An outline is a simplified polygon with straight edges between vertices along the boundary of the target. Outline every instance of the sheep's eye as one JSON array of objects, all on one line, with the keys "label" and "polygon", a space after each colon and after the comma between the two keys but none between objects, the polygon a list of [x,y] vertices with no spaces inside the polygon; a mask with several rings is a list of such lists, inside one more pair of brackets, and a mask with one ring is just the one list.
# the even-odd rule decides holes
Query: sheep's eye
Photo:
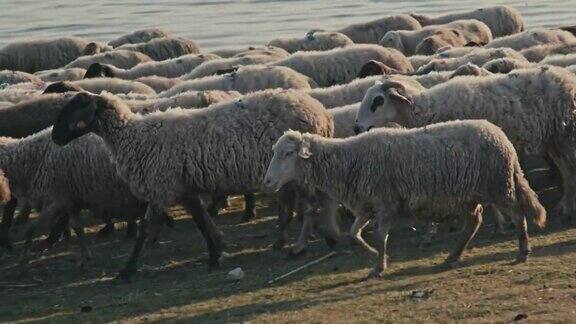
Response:
[{"label": "sheep's eye", "polygon": [[376,97],[375,97],[372,104],[370,108],[371,112],[375,112],[378,106],[382,105],[384,103],[384,99],[383,96],[378,96]]}]

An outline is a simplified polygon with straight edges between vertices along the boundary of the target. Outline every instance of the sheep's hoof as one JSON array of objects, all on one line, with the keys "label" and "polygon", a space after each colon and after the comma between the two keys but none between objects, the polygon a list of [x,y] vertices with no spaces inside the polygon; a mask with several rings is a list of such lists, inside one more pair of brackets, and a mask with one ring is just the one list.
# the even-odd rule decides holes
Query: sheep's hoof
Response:
[{"label": "sheep's hoof", "polygon": [[220,258],[210,258],[208,262],[208,265],[209,271],[216,270],[220,268]]},{"label": "sheep's hoof", "polygon": [[272,248],[273,250],[278,251],[283,249],[285,245],[285,240],[282,239],[278,239],[273,243]]},{"label": "sheep's hoof", "polygon": [[301,257],[305,255],[306,253],[306,249],[303,248],[298,251],[294,250],[294,249],[289,252],[286,258],[286,259],[290,260],[291,259],[296,259]]},{"label": "sheep's hoof", "polygon": [[513,263],[514,264],[519,264],[526,263],[528,259],[528,257],[530,253],[529,252],[527,253],[521,253],[518,255]]},{"label": "sheep's hoof", "polygon": [[378,268],[373,268],[366,278],[364,279],[366,280],[379,279],[383,277],[383,270],[382,270]]},{"label": "sheep's hoof", "polygon": [[454,269],[460,266],[460,264],[459,260],[455,259],[448,259],[443,262],[442,266],[448,269]]}]

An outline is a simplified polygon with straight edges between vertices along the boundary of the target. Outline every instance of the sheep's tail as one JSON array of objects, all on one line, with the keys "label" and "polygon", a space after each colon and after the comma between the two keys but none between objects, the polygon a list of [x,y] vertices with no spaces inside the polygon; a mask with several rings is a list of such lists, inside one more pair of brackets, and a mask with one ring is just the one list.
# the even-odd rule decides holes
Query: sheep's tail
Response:
[{"label": "sheep's tail", "polygon": [[514,175],[516,196],[521,210],[528,218],[533,218],[537,226],[541,228],[545,227],[547,214],[546,211],[539,201],[538,196],[530,186],[522,170],[518,161],[517,161],[515,166]]}]

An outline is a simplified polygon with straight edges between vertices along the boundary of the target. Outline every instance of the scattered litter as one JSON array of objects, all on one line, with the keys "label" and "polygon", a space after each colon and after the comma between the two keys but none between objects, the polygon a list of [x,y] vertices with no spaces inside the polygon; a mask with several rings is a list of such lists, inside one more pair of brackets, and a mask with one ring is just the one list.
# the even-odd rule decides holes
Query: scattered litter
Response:
[{"label": "scattered litter", "polygon": [[243,268],[238,267],[228,272],[227,277],[230,280],[238,281],[244,278],[244,273],[242,269]]},{"label": "scattered litter", "polygon": [[425,299],[430,298],[434,291],[434,289],[429,289],[431,290],[421,290],[411,291],[409,297],[412,299]]},{"label": "scattered litter", "polygon": [[337,252],[333,251],[324,256],[320,258],[303,265],[285,274],[268,281],[268,284],[271,284],[285,278],[301,271],[311,266],[319,263],[336,255],[337,255]]}]

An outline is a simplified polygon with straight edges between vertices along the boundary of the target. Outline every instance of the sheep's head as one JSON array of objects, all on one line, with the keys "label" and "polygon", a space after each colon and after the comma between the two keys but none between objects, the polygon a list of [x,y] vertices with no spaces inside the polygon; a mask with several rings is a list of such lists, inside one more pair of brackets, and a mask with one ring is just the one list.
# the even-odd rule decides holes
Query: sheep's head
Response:
[{"label": "sheep's head", "polygon": [[82,136],[94,130],[94,124],[97,113],[103,107],[102,103],[103,99],[99,96],[84,92],[80,92],[72,97],[69,102],[65,105],[57,118],[52,131],[52,139],[56,144],[64,146],[74,139]]},{"label": "sheep's head", "polygon": [[381,127],[391,122],[396,123],[402,126],[410,126],[410,117],[413,103],[406,91],[406,87],[402,82],[394,81],[386,81],[384,82],[377,82],[375,85],[368,89],[361,103],[356,119],[354,130],[357,134],[368,131],[375,127]]},{"label": "sheep's head", "polygon": [[77,86],[74,85],[68,81],[59,81],[61,82],[56,82],[51,84],[44,89],[43,94],[57,93],[76,92],[82,91],[82,89]]},{"label": "sheep's head", "polygon": [[516,68],[516,63],[513,59],[505,58],[501,58],[499,59],[495,59],[488,62],[483,65],[483,68],[490,72],[495,73],[501,73],[506,74],[510,72]]},{"label": "sheep's head", "polygon": [[300,163],[311,156],[309,140],[299,132],[295,131],[287,131],[277,142],[273,147],[274,155],[268,167],[264,180],[264,185],[271,190],[278,191],[284,185],[297,179],[300,174]]},{"label": "sheep's head", "polygon": [[111,77],[116,77],[116,75],[113,70],[109,65],[98,63],[92,63],[86,71],[85,76],[84,74],[84,79],[92,78]]},{"label": "sheep's head", "polygon": [[395,31],[388,31],[383,37],[380,41],[379,44],[382,46],[396,49],[403,53],[404,53],[405,49],[401,38],[399,34]]},{"label": "sheep's head", "polygon": [[8,202],[11,198],[11,192],[9,182],[4,173],[3,170],[0,170],[0,202],[4,203]]},{"label": "sheep's head", "polygon": [[87,55],[94,55],[99,53],[111,51],[113,47],[104,44],[93,42],[91,42],[87,44],[82,53],[82,55],[86,56]]},{"label": "sheep's head", "polygon": [[458,68],[451,74],[450,79],[454,78],[458,76],[486,76],[491,74],[491,73],[483,68],[476,65],[472,63],[468,63],[464,65],[463,65]]},{"label": "sheep's head", "polygon": [[400,74],[400,71],[396,70],[381,62],[375,60],[371,60],[362,66],[361,70],[357,78],[364,78],[369,76],[378,75]]},{"label": "sheep's head", "polygon": [[451,45],[440,37],[436,35],[433,35],[426,38],[420,42],[417,46],[415,50],[415,55],[432,55],[438,52],[442,48],[451,48]]}]

